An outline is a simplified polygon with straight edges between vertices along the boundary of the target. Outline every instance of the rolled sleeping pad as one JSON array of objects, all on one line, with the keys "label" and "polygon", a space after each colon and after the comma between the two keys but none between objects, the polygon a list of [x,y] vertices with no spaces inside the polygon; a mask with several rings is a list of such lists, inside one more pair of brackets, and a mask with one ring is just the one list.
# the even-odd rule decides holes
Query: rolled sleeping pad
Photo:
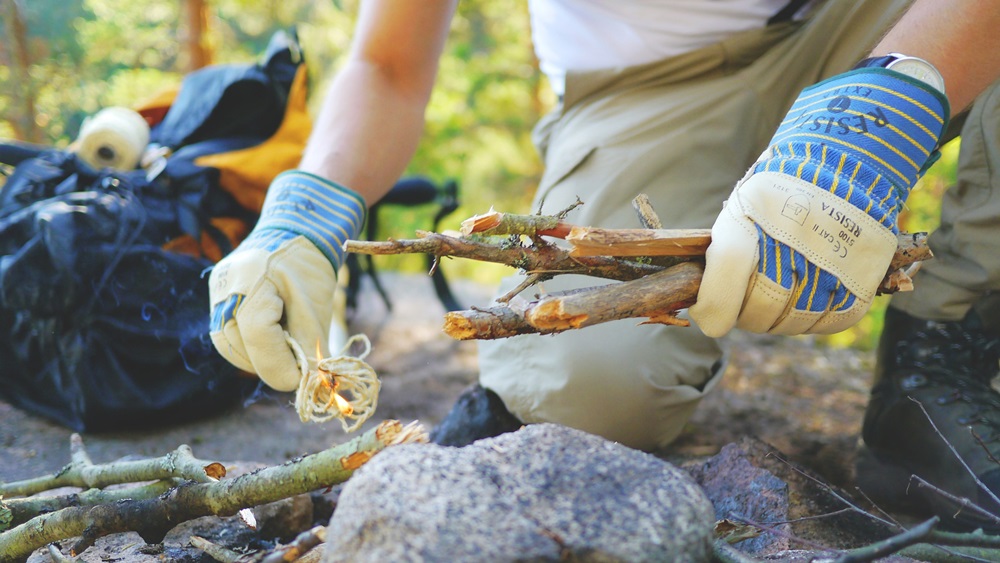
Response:
[{"label": "rolled sleeping pad", "polygon": [[83,124],[79,135],[74,144],[75,150],[79,158],[96,169],[111,168],[121,170],[131,170],[137,167],[149,141],[150,129],[144,118],[132,109],[121,107],[109,107],[86,119]]}]

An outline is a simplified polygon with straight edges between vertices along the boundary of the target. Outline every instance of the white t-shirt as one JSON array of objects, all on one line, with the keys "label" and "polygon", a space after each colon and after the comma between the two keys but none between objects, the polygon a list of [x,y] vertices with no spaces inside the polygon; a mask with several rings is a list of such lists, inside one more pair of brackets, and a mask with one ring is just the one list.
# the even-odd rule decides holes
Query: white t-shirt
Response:
[{"label": "white t-shirt", "polygon": [[788,4],[788,0],[528,0],[534,47],[542,70],[548,77],[556,94],[563,94],[566,72],[622,67],[650,62],[686,52],[717,42],[734,33],[762,27],[773,16]]}]

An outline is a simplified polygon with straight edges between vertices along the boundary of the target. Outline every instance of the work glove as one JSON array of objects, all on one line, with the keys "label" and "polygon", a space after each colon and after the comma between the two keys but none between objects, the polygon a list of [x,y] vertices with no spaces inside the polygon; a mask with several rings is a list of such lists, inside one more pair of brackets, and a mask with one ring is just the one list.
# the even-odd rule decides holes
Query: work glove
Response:
[{"label": "work glove", "polygon": [[752,332],[780,334],[833,333],[850,327],[867,312],[897,247],[897,216],[915,182],[930,163],[949,116],[949,105],[943,93],[921,81],[884,68],[864,68],[841,74],[803,90],[757,162],[737,184],[712,228],[712,241],[706,253],[706,265],[696,304],[689,309],[690,315],[708,336],[722,336],[735,326]]},{"label": "work glove", "polygon": [[259,221],[246,239],[212,269],[209,282],[212,313],[210,336],[219,353],[238,368],[256,374],[269,386],[282,392],[298,388],[300,376],[295,354],[286,340],[285,331],[305,350],[311,351],[318,347],[324,357],[329,353],[328,338],[333,314],[337,272],[344,258],[343,243],[358,234],[365,220],[366,208],[362,198],[350,190],[307,172],[295,170],[281,173],[269,186]]}]

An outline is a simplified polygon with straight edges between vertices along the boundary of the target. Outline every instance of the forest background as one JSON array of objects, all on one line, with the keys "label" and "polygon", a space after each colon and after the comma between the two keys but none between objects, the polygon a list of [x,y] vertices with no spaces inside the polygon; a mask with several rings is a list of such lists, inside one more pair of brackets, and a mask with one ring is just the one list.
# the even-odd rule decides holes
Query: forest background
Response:
[{"label": "forest background", "polygon": [[[0,0],[0,137],[64,148],[74,140],[85,118],[110,105],[134,106],[181,81],[184,74],[207,64],[245,63],[257,60],[274,31],[296,29],[311,73],[311,111],[317,112],[325,87],[348,51],[359,0],[184,0],[162,1],[108,0]],[[440,226],[454,230],[462,219],[493,207],[503,211],[526,212],[542,169],[530,139],[532,125],[551,108],[555,100],[538,70],[532,50],[526,1],[464,0],[458,6],[427,115],[425,136],[406,174],[426,176],[439,183],[454,178],[460,185],[462,206]],[[933,230],[937,226],[941,194],[954,181],[958,141],[944,147],[943,155],[912,194],[901,220],[901,230],[912,232]],[[412,238],[416,229],[429,229],[433,208],[391,208],[381,217],[378,238]],[[870,349],[876,343],[887,298],[878,300],[871,314],[851,330],[821,339],[828,345]],[[510,272],[506,267],[448,259],[441,264],[447,274],[490,284]],[[425,266],[418,256],[377,257],[380,269],[416,271]]]}]

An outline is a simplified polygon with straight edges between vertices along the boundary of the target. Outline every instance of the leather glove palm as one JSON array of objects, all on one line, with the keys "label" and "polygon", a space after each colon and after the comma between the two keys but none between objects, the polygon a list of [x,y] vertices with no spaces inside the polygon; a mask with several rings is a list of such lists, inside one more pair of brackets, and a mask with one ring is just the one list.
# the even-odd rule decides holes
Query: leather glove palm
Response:
[{"label": "leather glove palm", "polygon": [[780,334],[833,333],[850,327],[867,312],[897,246],[897,214],[932,154],[946,125],[949,109],[945,95],[926,84],[885,68],[852,70],[803,90],[759,160],[735,188],[712,229],[712,242],[706,254],[706,267],[696,304],[689,309],[692,317],[708,336],[722,336],[735,326],[750,331]]},{"label": "leather glove palm", "polygon": [[238,368],[255,373],[268,385],[280,391],[297,389],[300,377],[295,357],[285,340],[285,330],[307,350],[317,342],[325,355],[333,311],[337,272],[343,260],[343,243],[358,234],[365,220],[366,208],[363,200],[354,192],[314,175],[300,171],[290,171],[277,176],[269,188],[258,223],[238,248],[215,266],[210,275],[210,299],[212,307],[211,338],[219,353]]}]

